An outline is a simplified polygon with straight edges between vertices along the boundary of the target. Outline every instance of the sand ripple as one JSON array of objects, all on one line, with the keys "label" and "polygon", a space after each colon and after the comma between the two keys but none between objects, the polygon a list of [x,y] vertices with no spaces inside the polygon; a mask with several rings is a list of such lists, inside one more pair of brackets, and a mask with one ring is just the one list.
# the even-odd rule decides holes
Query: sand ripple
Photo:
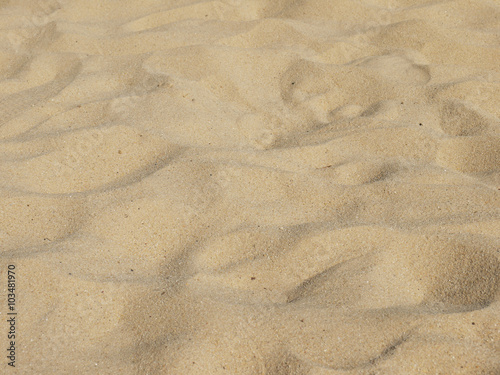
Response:
[{"label": "sand ripple", "polygon": [[19,374],[353,374],[497,374],[500,370],[499,351],[500,273],[499,238],[500,86],[499,5],[485,0],[442,2],[413,1],[245,0],[113,1],[0,1],[0,273],[13,263],[17,269],[20,317],[17,370]]}]

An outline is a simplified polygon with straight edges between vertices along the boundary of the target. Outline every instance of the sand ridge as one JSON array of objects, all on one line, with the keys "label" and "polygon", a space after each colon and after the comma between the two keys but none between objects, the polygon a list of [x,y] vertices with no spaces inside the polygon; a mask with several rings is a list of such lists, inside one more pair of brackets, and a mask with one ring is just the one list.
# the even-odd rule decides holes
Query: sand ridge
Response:
[{"label": "sand ridge", "polygon": [[[65,0],[5,1],[0,1],[0,274],[5,276],[8,264],[16,267],[19,318],[16,367],[7,370],[21,374],[268,374],[313,375],[336,374],[496,374],[500,372],[500,237],[500,89],[499,4],[485,0],[428,1],[420,0],[276,0],[180,0],[114,1]],[[2,322],[7,312],[7,285],[3,276],[0,292]]]}]

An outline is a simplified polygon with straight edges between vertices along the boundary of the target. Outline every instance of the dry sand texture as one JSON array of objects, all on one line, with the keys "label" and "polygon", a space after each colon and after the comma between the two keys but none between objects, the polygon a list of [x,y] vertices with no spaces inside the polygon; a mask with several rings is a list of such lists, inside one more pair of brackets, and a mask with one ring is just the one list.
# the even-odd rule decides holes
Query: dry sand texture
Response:
[{"label": "dry sand texture", "polygon": [[[426,1],[422,0],[1,0],[0,5],[0,333],[1,374],[268,374],[272,375],[433,374],[500,374],[499,162],[500,158],[500,5],[497,0]],[[7,366],[7,265],[16,266],[16,368]]]}]

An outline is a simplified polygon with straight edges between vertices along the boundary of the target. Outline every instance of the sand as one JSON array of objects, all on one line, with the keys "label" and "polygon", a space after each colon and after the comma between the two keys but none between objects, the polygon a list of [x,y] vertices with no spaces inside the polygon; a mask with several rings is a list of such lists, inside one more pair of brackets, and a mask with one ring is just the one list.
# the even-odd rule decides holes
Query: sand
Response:
[{"label": "sand", "polygon": [[422,0],[126,0],[1,0],[0,5],[0,337],[1,374],[268,374],[273,375],[500,374],[500,4],[495,0],[426,1]]}]

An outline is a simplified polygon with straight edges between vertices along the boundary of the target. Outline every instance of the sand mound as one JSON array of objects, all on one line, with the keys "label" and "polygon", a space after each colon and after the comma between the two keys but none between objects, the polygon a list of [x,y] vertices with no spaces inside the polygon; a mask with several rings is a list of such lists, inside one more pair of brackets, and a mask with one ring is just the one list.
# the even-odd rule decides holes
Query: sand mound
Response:
[{"label": "sand mound", "polygon": [[7,269],[16,266],[16,337],[13,345],[7,340],[8,324],[3,318],[2,349],[15,345],[15,362],[3,356],[0,371],[22,374],[268,374],[276,375],[377,374],[499,374],[500,252],[500,109],[500,49],[497,30],[500,6],[487,0],[443,2],[407,0],[328,1],[256,0],[101,1],[75,0],[12,1],[0,1],[0,199],[0,314],[9,313]]}]

